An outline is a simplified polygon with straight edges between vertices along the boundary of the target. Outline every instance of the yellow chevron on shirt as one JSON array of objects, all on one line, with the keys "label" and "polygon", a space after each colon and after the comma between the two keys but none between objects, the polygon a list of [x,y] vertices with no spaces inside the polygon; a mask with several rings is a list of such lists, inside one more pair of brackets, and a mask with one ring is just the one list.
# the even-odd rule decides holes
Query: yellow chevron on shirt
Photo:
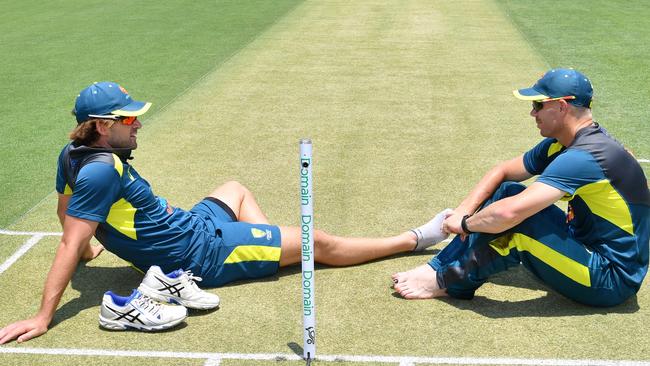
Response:
[{"label": "yellow chevron on shirt", "polygon": [[585,185],[576,190],[575,195],[579,196],[587,205],[592,213],[610,222],[630,234],[634,236],[634,230],[631,213],[627,204],[623,198],[607,179],[604,179],[599,181]]}]

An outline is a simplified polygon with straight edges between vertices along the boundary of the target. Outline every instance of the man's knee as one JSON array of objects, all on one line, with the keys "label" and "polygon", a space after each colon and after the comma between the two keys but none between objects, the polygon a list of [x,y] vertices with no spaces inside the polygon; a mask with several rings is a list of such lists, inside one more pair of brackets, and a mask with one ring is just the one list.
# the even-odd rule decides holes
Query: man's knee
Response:
[{"label": "man's knee", "polygon": [[500,199],[513,196],[518,194],[525,190],[526,186],[520,183],[511,181],[504,181],[498,188],[493,195],[493,198],[497,200]]},{"label": "man's knee", "polygon": [[314,250],[317,254],[320,260],[325,259],[332,255],[335,249],[335,243],[331,239],[330,235],[325,232],[321,230],[316,229],[314,232]]},{"label": "man's knee", "polygon": [[215,190],[215,192],[221,192],[236,193],[242,196],[248,193],[249,191],[244,185],[237,181],[231,180],[233,181],[228,181],[224,183]]}]

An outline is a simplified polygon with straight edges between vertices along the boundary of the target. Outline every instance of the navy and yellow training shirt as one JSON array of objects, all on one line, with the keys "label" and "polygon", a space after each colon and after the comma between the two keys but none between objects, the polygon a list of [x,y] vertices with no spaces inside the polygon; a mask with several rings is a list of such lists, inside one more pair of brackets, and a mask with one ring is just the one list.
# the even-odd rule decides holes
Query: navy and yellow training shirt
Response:
[{"label": "navy and yellow training shirt", "polygon": [[[66,212],[67,215],[100,223],[94,235],[108,250],[145,271],[152,265],[158,265],[162,267],[189,269],[200,275],[205,246],[207,231],[194,231],[203,225],[195,216],[188,212],[177,208],[172,208],[165,199],[154,195],[149,183],[139,175],[132,166],[110,152],[92,153],[97,158],[85,164],[81,164],[89,156],[78,151],[88,148],[82,146],[76,147],[72,143],[65,146],[59,157],[56,184],[56,189],[60,194],[71,195]],[[66,177],[70,171],[78,169],[70,185]]]},{"label": "navy and yellow training shirt", "polygon": [[639,288],[648,268],[648,251],[650,232],[650,193],[645,175],[637,160],[598,125],[594,124],[578,131],[572,144],[565,148],[554,139],[547,138],[524,155],[524,165],[528,172],[534,175],[539,175],[537,181],[554,187],[566,193],[563,199],[568,201],[569,206],[567,216],[569,234],[575,239],[585,245],[588,250],[596,252],[609,260],[612,267],[629,286]]}]

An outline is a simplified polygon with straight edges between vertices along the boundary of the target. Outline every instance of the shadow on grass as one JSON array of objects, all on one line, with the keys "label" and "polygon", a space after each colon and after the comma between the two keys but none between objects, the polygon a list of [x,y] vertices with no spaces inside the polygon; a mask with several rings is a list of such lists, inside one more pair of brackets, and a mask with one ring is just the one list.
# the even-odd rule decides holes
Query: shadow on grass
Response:
[{"label": "shadow on grass", "polygon": [[[66,303],[58,309],[52,322],[50,328],[54,327],[58,324],[77,315],[81,311],[101,304],[102,298],[105,292],[109,290],[119,295],[124,296],[130,295],[133,289],[138,287],[144,276],[132,267],[100,267],[88,266],[83,262],[78,265],[78,267],[71,281],[71,286],[81,294],[78,297]],[[188,309],[188,316],[203,316],[208,315],[218,310],[218,307],[214,309],[203,310]],[[182,329],[186,325],[182,325],[169,329],[169,331]]]},{"label": "shadow on grass", "polygon": [[490,318],[540,317],[581,316],[585,315],[617,313],[621,314],[634,313],[640,309],[636,295],[623,303],[613,307],[603,308],[587,306],[573,301],[559,294],[535,278],[524,269],[520,267],[509,271],[501,273],[490,279],[490,283],[511,287],[535,290],[546,291],[545,295],[537,298],[519,301],[495,300],[480,295],[471,300],[462,300],[447,298],[440,299],[451,305],[463,310],[469,310]]},{"label": "shadow on grass", "polygon": [[[240,280],[220,286],[220,288],[236,287],[252,283],[259,283],[274,282],[278,281],[281,277],[293,275],[297,274],[301,272],[301,267],[298,263],[298,265],[293,265],[288,267],[282,268],[275,274],[270,276],[259,278],[254,278],[250,279]],[[317,270],[320,268],[324,268],[324,266],[316,265],[315,268]]]},{"label": "shadow on grass", "polygon": [[606,308],[591,307],[574,302],[556,293],[551,291],[545,296],[538,298],[520,301],[504,301],[491,299],[481,296],[477,296],[472,300],[459,300],[446,298],[441,300],[463,310],[470,310],[487,317],[492,318],[540,317],[585,316],[585,315],[618,313],[621,314],[634,313],[638,311],[639,307],[636,296],[617,306]]},{"label": "shadow on grass", "polygon": [[50,326],[51,328],[64,321],[73,317],[83,310],[100,305],[104,293],[109,290],[117,294],[124,296],[129,295],[133,289],[138,287],[142,279],[143,275],[130,267],[101,267],[87,266],[86,263],[80,263],[71,281],[71,286],[80,293],[78,297],[64,304],[58,309]]}]

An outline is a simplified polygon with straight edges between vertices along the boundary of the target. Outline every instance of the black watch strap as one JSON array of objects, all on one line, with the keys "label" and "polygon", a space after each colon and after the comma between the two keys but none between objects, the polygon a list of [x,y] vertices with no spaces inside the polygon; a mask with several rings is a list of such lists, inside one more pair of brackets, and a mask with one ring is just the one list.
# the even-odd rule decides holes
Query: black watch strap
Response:
[{"label": "black watch strap", "polygon": [[467,224],[467,219],[473,215],[464,215],[461,221],[461,227],[462,229],[465,234],[470,234],[474,233],[472,231],[468,229]]}]

